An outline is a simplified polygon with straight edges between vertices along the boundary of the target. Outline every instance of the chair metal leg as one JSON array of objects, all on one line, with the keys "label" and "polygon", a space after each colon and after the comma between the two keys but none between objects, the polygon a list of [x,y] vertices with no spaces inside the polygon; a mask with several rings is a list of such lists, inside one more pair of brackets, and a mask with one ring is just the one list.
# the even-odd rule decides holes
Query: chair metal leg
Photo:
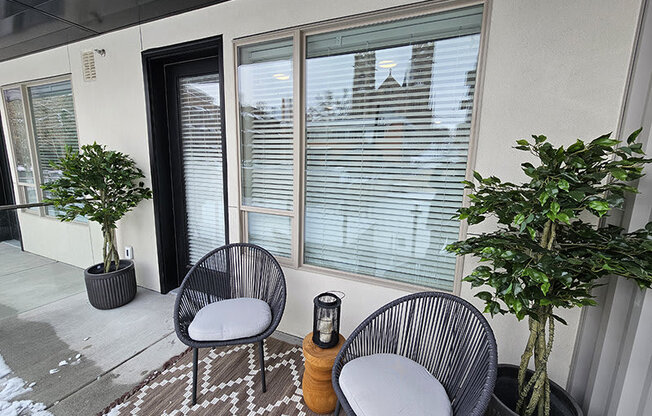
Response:
[{"label": "chair metal leg", "polygon": [[336,416],[338,416],[340,412],[341,408],[341,406],[339,400],[338,400],[336,404],[336,408],[334,414]]},{"label": "chair metal leg", "polygon": [[260,355],[261,375],[262,381],[263,393],[266,392],[265,370],[264,351],[264,340],[263,340],[261,341],[260,342],[259,349]]},{"label": "chair metal leg", "polygon": [[192,405],[196,404],[197,387],[198,365],[198,348],[193,348],[193,380],[192,401]]}]

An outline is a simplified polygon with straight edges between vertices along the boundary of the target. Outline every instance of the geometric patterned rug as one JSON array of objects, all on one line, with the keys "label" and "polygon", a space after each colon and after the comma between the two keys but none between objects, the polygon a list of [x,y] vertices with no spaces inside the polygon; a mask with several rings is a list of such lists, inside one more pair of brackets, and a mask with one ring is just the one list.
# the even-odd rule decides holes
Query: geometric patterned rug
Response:
[{"label": "geometric patterned rug", "polygon": [[138,386],[118,399],[98,415],[112,416],[135,415],[147,416],[160,415],[172,416],[177,415],[229,415],[316,416],[303,402],[301,383],[304,367],[302,348],[270,337],[265,342],[265,356],[267,392],[262,394],[258,356],[258,346],[253,344],[210,349],[200,349],[197,400],[197,405],[191,406],[192,382],[192,354],[189,349],[179,356],[171,359],[162,369],[151,374]]}]

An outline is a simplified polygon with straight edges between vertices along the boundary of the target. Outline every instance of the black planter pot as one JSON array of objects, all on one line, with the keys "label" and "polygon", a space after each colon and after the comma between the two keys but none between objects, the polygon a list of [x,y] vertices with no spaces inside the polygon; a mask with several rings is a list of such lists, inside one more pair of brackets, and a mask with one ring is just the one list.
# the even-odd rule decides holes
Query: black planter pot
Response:
[{"label": "black planter pot", "polygon": [[98,309],[112,309],[126,304],[134,298],[136,293],[136,289],[135,270],[133,261],[129,260],[119,260],[119,269],[108,273],[104,273],[102,263],[92,266],[85,270],[84,275],[88,298],[92,306]]},{"label": "black planter pot", "polygon": [[[507,364],[499,364],[496,383],[492,397],[487,411],[485,416],[519,416],[515,411],[517,401],[518,375],[519,367]],[[552,381],[550,381],[551,397],[551,416],[583,416],[583,412],[577,402],[562,388]],[[528,371],[527,378],[531,377],[533,371]]]}]

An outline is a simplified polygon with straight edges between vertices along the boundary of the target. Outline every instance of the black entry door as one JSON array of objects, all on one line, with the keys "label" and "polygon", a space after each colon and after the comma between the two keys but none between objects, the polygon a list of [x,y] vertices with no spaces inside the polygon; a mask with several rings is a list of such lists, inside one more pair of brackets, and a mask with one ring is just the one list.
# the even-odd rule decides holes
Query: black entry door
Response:
[{"label": "black entry door", "polygon": [[[0,206],[13,205],[15,202],[9,165],[9,161],[5,141],[3,137],[2,129],[0,127]],[[17,217],[15,210],[0,210],[0,241],[13,240],[20,240],[20,234]]]},{"label": "black entry door", "polygon": [[162,292],[166,292],[179,286],[188,270],[207,252],[228,242],[228,228],[226,190],[226,175],[221,64],[221,41],[214,40],[206,41],[144,53],[148,80],[150,116],[150,138],[155,209],[157,224],[157,239]]}]

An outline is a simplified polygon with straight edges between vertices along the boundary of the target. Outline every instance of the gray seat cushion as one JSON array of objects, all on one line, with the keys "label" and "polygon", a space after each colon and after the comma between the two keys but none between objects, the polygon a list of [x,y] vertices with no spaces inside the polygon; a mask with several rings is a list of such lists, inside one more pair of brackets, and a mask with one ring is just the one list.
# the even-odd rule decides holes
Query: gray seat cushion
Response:
[{"label": "gray seat cushion", "polygon": [[189,337],[197,341],[220,341],[251,337],[264,332],[269,326],[272,320],[272,314],[269,305],[262,300],[251,298],[236,298],[215,302],[208,305],[199,310],[188,328]]},{"label": "gray seat cushion", "polygon": [[339,382],[341,389],[352,408],[358,416],[420,416],[424,415],[433,416],[448,416],[452,415],[451,403],[443,386],[425,367],[403,356],[392,354],[376,354],[368,356],[360,357],[346,363],[341,372]]}]

